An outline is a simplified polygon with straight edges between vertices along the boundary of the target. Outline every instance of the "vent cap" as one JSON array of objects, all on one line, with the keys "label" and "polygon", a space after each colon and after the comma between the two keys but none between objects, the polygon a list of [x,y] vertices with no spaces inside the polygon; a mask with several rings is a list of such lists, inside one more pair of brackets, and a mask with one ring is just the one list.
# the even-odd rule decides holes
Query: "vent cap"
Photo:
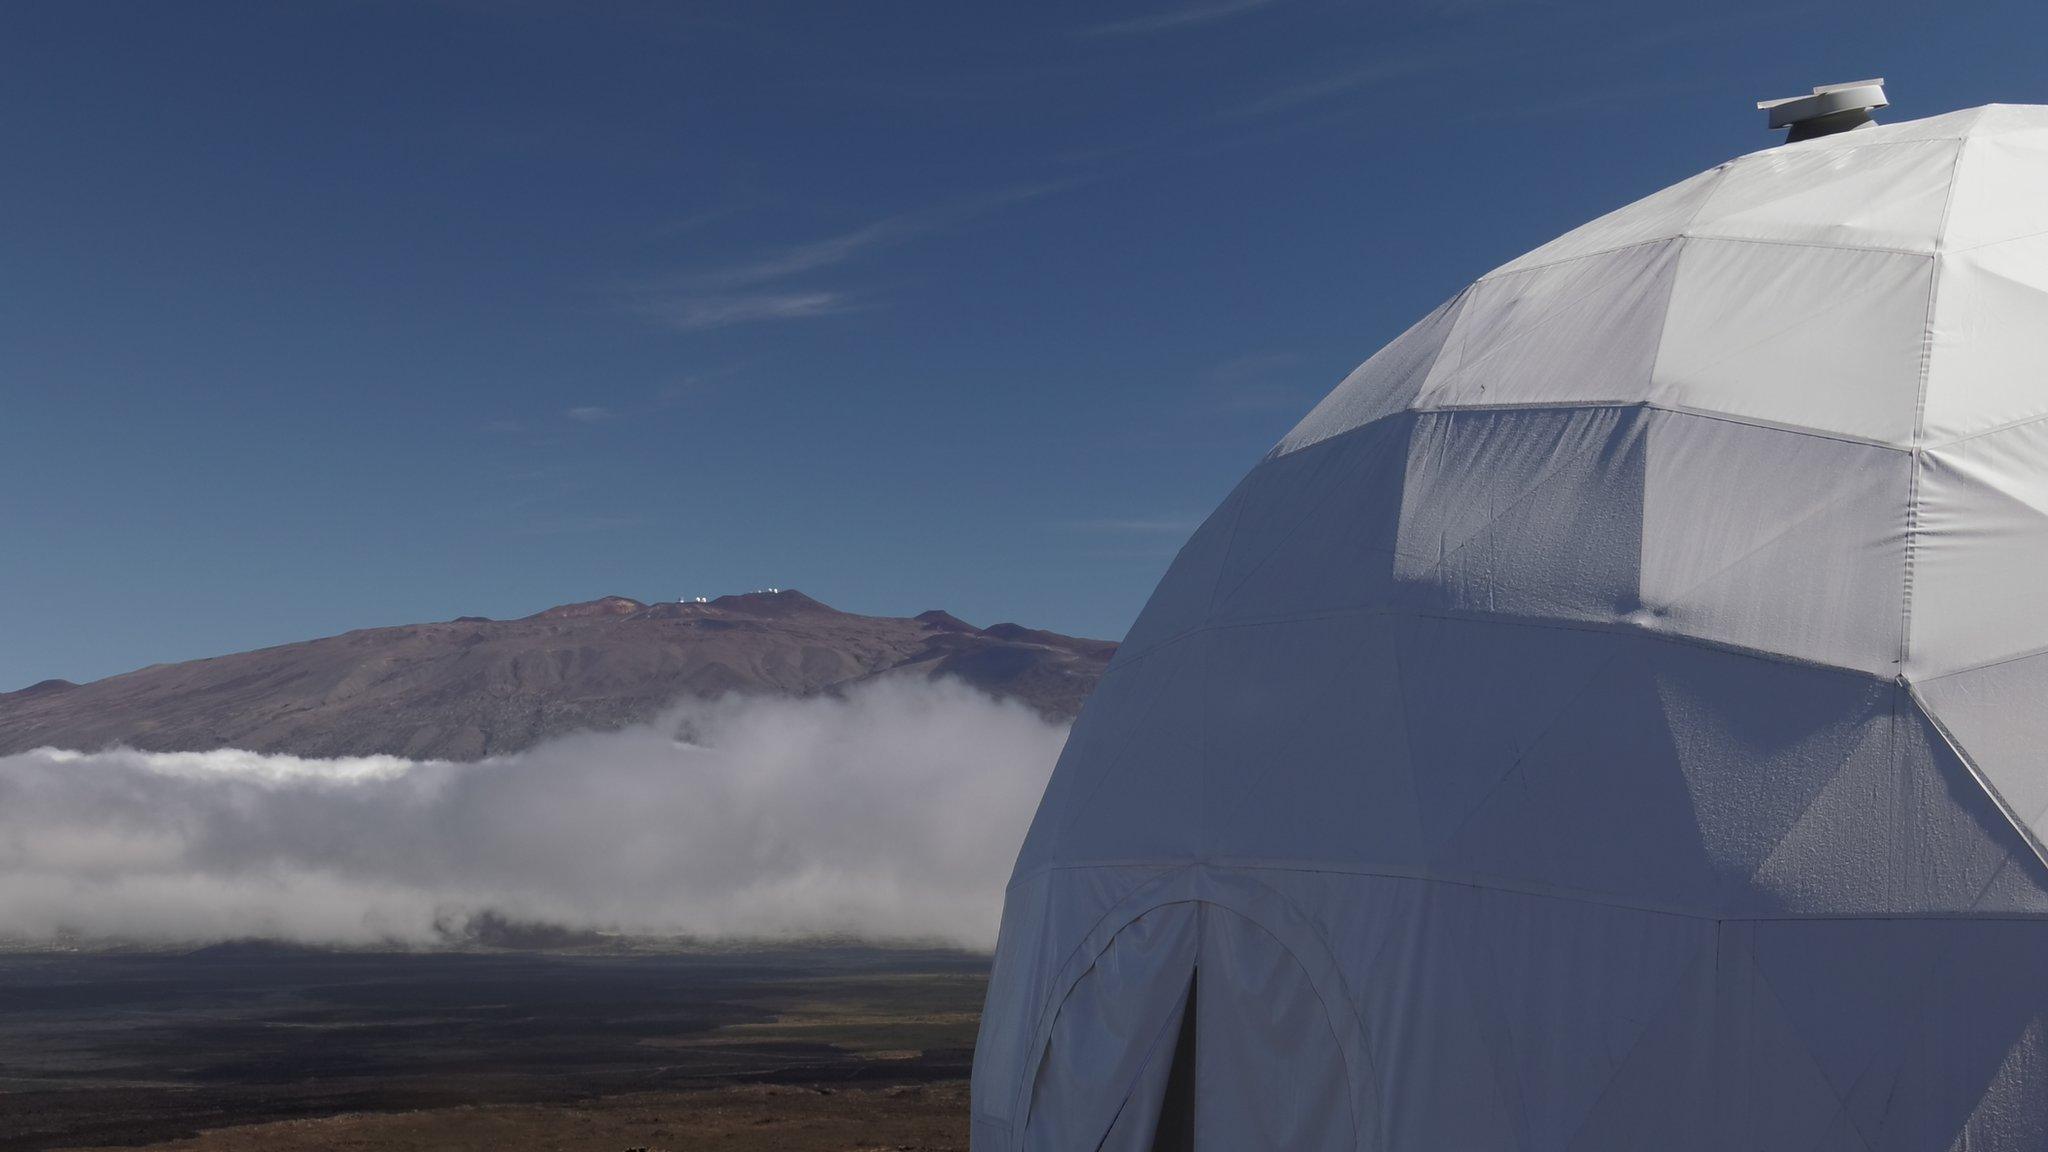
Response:
[{"label": "vent cap", "polygon": [[1872,122],[1871,111],[1888,106],[1881,78],[1814,87],[1811,94],[1758,102],[1757,108],[1768,112],[1769,129],[1789,128],[1788,143],[1859,128]]}]

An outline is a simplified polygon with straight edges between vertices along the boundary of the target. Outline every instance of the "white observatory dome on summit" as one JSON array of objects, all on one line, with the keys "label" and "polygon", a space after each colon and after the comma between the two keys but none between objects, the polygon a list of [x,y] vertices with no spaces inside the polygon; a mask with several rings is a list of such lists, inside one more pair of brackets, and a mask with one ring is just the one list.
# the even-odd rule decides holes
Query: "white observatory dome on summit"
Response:
[{"label": "white observatory dome on summit", "polygon": [[[1186,543],[1083,712],[1045,794],[1009,887],[974,1072],[974,1149],[1457,1149],[1461,1152],[1780,1149],[2017,1152],[2048,1141],[2048,493],[2048,107],[1991,106],[1913,122],[1838,130],[1736,159],[1598,219],[1482,277],[1366,361],[1284,438]],[[1811,97],[1843,117],[1843,85]]]}]

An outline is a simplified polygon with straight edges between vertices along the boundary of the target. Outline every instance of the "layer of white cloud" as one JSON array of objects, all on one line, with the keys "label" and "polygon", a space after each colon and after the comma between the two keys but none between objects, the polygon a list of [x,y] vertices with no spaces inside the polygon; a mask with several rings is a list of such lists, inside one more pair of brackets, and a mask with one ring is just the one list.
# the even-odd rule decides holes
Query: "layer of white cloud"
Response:
[{"label": "layer of white cloud", "polygon": [[477,763],[417,762],[389,757],[318,761],[229,750],[193,753],[35,751],[0,758],[0,936],[29,941],[76,938],[195,943],[249,937],[344,945],[449,943],[480,917],[581,929],[703,938],[787,938],[826,934],[992,946],[1007,871],[1067,731],[1016,703],[995,701],[955,681],[895,680],[864,685],[842,698],[736,698],[685,705],[658,724],[559,739],[521,754]]}]

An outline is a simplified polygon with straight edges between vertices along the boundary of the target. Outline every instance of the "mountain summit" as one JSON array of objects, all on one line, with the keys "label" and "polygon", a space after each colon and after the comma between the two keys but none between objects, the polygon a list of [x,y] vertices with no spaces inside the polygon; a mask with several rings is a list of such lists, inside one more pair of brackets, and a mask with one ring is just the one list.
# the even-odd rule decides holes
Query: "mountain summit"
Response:
[{"label": "mountain summit", "polygon": [[385,753],[415,758],[475,759],[515,751],[571,730],[614,728],[651,719],[676,700],[731,692],[808,695],[887,675],[955,676],[999,696],[1015,698],[1050,716],[1071,717],[1094,685],[1117,645],[1003,624],[981,629],[937,610],[909,619],[843,613],[795,590],[772,590],[697,601],[646,604],[619,595],[558,606],[515,621],[465,617],[453,621],[377,628],[215,658],[153,666],[79,686],[50,682],[0,696],[0,755],[45,745],[88,750],[116,744],[157,751],[233,748],[321,757]]}]

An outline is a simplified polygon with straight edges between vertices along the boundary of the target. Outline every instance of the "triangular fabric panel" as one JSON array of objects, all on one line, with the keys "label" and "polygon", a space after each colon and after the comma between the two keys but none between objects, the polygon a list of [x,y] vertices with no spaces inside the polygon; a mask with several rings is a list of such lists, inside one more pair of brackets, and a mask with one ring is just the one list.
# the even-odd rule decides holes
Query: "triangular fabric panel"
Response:
[{"label": "triangular fabric panel", "polygon": [[1702,838],[1700,823],[1661,704],[1645,644],[1641,642],[1610,664],[1531,746],[1436,854],[1435,864],[1447,873],[1479,875],[1489,882],[1579,893],[1658,906],[1705,910],[1711,908],[1717,881]]},{"label": "triangular fabric panel", "polygon": [[2048,184],[2048,128],[2042,127],[2036,109],[1995,107],[1984,109],[1969,138],[1963,142],[1954,177],[1944,246],[1951,252],[1971,251],[1990,245],[2048,233],[2048,206],[2034,191]]},{"label": "triangular fabric panel", "polygon": [[[1413,772],[1399,700],[1395,637],[1387,619],[1374,614],[1295,622],[1270,631],[1218,630],[1210,671],[1225,670],[1224,679],[1212,682],[1204,711],[1211,806],[1205,818],[1204,850],[1221,857],[1419,866],[1425,857]],[[1274,636],[1280,638],[1288,657],[1277,661],[1267,657]],[[1297,800],[1306,790],[1319,796],[1318,803],[1306,809]]]},{"label": "triangular fabric panel", "polygon": [[[2000,662],[1924,681],[1915,686],[1915,694],[1934,720],[2037,848],[2048,841],[2048,653]],[[2048,899],[2030,906],[2042,907]]]},{"label": "triangular fabric panel", "polygon": [[1681,991],[1710,935],[1703,926],[1674,917],[1604,906],[1494,892],[1481,894],[1469,902],[1470,919],[1461,925],[1464,941],[1455,951],[1496,1060],[1496,1079],[1519,1105],[1520,1146],[1532,1152],[1563,1152],[1615,1077],[1630,1062],[1652,1019]]},{"label": "triangular fabric panel", "polygon": [[1756,870],[1755,885],[1785,906],[1811,912],[1828,910],[1904,914],[1970,909],[2010,865],[2038,866],[2026,841],[1901,688],[1895,689],[1888,728],[1872,730]]},{"label": "triangular fabric panel", "polygon": [[[1678,241],[1633,247],[1488,279],[1474,286],[1415,403],[1420,408],[1600,401],[1630,403],[1647,397],[1666,302],[1678,264]],[[1596,361],[1573,355],[1575,350],[1598,347],[1603,352]]]},{"label": "triangular fabric panel", "polygon": [[1722,1056],[1716,1107],[1725,1146],[1768,1152],[1805,1152],[1827,1144],[1846,1115],[1846,1104],[1786,1013],[1785,1004],[1754,961],[1751,947],[1753,925],[1734,922],[1722,925],[1717,942],[1718,1007],[1714,1042]]},{"label": "triangular fabric panel", "polygon": [[[1814,893],[1759,885],[1759,873],[1837,780],[1860,775],[1852,762],[1862,759],[1888,764],[1892,754],[1892,719],[1898,689],[1855,674],[1810,666],[1772,662],[1691,645],[1658,642],[1645,648],[1641,669],[1655,692],[1661,723],[1668,734],[1679,782],[1689,796],[1698,842],[1715,880],[1711,907],[1724,912],[1761,913],[1813,906]],[[1842,910],[1839,903],[1823,903],[1820,908]]]},{"label": "triangular fabric panel", "polygon": [[[1403,602],[1421,608],[1602,621],[1625,618],[1637,605],[1644,474],[1641,408],[1623,407],[1432,413],[1420,418],[1410,446],[1396,546],[1395,572]],[[1588,551],[1588,539],[1602,539],[1606,546]]]},{"label": "triangular fabric panel", "polygon": [[1903,613],[1906,538],[1901,510],[1908,503],[1914,460],[1908,452],[1690,414],[1654,412],[1648,418],[1641,537],[1641,624],[1647,628],[1889,677],[1896,673]]},{"label": "triangular fabric panel", "polygon": [[2048,569],[2048,421],[2036,421],[1929,449],[1920,475],[1913,552],[1908,676],[1918,681],[2048,648],[2048,591],[2040,575]]},{"label": "triangular fabric panel", "polygon": [[1626,1152],[1651,1148],[1676,1152],[1724,1152],[1726,1147],[1717,1137],[1714,1036],[1716,950],[1710,939],[1699,949],[1665,1001],[1648,1016],[1641,1036],[1620,1059],[1620,1066],[1600,1092],[1587,1116],[1566,1139],[1565,1152]]},{"label": "triangular fabric panel", "polygon": [[[1951,922],[1879,920],[1875,921],[1778,921],[1754,925],[1755,958],[1806,1049],[1814,1055],[1845,1105],[1857,1133],[1874,1152],[1951,1148],[1990,1098],[2011,1090],[1999,1078],[2026,1068],[2038,1050],[2036,1022],[2048,1016],[2048,994],[2037,975],[2048,954],[2048,940],[2035,923],[2009,921]],[[2002,1118],[1986,1113],[1983,1123],[1997,1126]],[[2025,1147],[1993,1143],[1990,1148]]]},{"label": "triangular fabric panel", "polygon": [[1592,690],[1601,673],[1635,643],[1631,638],[1607,633],[1525,623],[1425,617],[1395,618],[1400,703],[1406,719],[1405,734],[1426,848],[1434,853],[1458,831],[1492,792]]},{"label": "triangular fabric panel", "polygon": [[1415,417],[1401,415],[1263,463],[1245,482],[1237,529],[1215,588],[1210,619],[1223,621],[1258,619],[1386,602],[1390,594],[1400,502],[1399,493]]},{"label": "triangular fabric panel", "polygon": [[1206,759],[1200,739],[1213,639],[1198,633],[1175,645],[1175,659],[1145,670],[1160,682],[1143,715],[1128,718],[1114,759],[1079,761],[1063,753],[1061,764],[1076,763],[1075,784],[1058,810],[1043,807],[1039,822],[1051,820],[1049,853],[1061,861],[1186,859],[1198,851],[1207,798],[1203,793]]},{"label": "triangular fabric panel", "polygon": [[1930,139],[1905,144],[1843,136],[1758,154],[1734,161],[1688,229],[1688,235],[1840,247],[1932,252],[1938,241],[1961,145],[1959,139]]},{"label": "triangular fabric panel", "polygon": [[1072,768],[1056,767],[1020,852],[1016,875],[1025,875],[1069,851],[1064,845],[1077,816],[1095,804],[1095,795],[1107,778],[1118,772],[1126,757],[1156,765],[1160,751],[1150,742],[1153,733],[1172,733],[1177,722],[1169,715],[1148,723],[1146,718],[1158,716],[1170,687],[1192,675],[1180,662],[1169,659],[1139,659],[1113,664],[1094,691],[1094,699],[1102,704],[1080,716],[1070,734],[1059,763]]},{"label": "triangular fabric panel", "polygon": [[1798,248],[1692,238],[1680,258],[1655,364],[1653,397],[1664,406],[1732,415],[1897,444],[1912,442],[1921,370],[1920,355],[1934,270],[1933,257],[1893,252]]},{"label": "triangular fabric panel", "polygon": [[[1924,438],[1938,445],[2024,421],[2048,417],[2048,390],[2041,387],[2040,366],[2048,357],[2048,336],[2038,319],[2048,308],[2048,220],[2032,235],[1977,248],[1946,253],[1940,258],[1926,390]],[[2042,150],[2041,162],[2048,166],[2048,149]]]}]

